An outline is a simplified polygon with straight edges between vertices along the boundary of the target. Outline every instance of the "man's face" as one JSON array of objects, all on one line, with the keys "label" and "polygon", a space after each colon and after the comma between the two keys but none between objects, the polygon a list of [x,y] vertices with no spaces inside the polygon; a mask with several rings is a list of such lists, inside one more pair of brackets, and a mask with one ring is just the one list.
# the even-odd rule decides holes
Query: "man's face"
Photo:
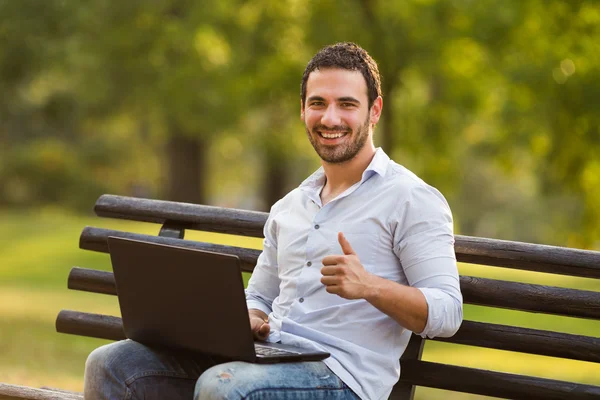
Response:
[{"label": "man's face", "polygon": [[306,88],[306,100],[302,107],[302,118],[305,124],[307,134],[311,143],[322,160],[329,163],[342,163],[353,159],[364,147],[367,140],[372,141],[372,135],[371,124],[377,122],[379,115],[376,109],[375,115],[369,109],[366,82],[360,71],[352,71],[334,68],[328,68],[311,72],[308,78]]}]

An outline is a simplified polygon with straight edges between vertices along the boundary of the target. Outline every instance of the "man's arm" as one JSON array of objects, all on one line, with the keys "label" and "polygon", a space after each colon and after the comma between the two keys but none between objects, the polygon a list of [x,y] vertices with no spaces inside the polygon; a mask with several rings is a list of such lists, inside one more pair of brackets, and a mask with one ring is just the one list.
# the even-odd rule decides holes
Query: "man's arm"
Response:
[{"label": "man's arm", "polygon": [[267,315],[272,311],[272,304],[274,300],[279,294],[279,288],[280,280],[278,275],[277,258],[277,249],[266,236],[263,243],[263,251],[258,258],[257,263],[250,278],[246,291],[245,290],[248,309],[256,309]]},{"label": "man's arm", "polygon": [[419,289],[401,284],[370,274],[370,281],[365,290],[364,298],[370,303],[378,309],[391,317],[402,326],[416,333],[422,333],[426,327],[428,316],[428,306],[424,295]]},{"label": "man's arm", "polygon": [[[338,239],[345,255],[327,256],[323,261],[322,277],[321,282],[327,286],[326,290],[330,293],[349,299],[365,299],[375,307],[395,320],[402,326],[416,333],[431,336],[451,336],[459,328],[462,317],[461,299],[455,297],[460,296],[460,292],[452,288],[455,278],[442,275],[433,275],[418,283],[425,288],[420,288],[403,285],[375,275],[365,270],[356,254],[342,233],[338,233]],[[432,311],[431,319],[427,299],[424,291],[433,291],[431,302],[442,302],[442,312]],[[442,259],[433,259],[424,264],[444,263],[448,261]],[[431,270],[425,265],[420,265],[422,269]],[[444,287],[448,292],[439,289],[435,287]]]},{"label": "man's arm", "polygon": [[279,293],[279,278],[277,273],[276,254],[276,250],[266,237],[263,246],[263,251],[259,257],[256,266],[248,284],[246,291],[246,300],[248,309],[251,328],[256,340],[266,340],[270,332],[270,327],[268,323],[268,315],[272,310],[272,303]]},{"label": "man's arm", "polygon": [[321,271],[323,275],[321,282],[326,285],[326,289],[329,293],[336,294],[347,299],[364,299],[380,310],[394,319],[402,326],[414,332],[422,332],[427,324],[428,309],[426,299],[419,289],[407,286],[373,275],[365,270],[356,254],[341,231],[338,237],[344,256],[329,256],[323,259],[324,266]]},{"label": "man's arm", "polygon": [[249,311],[250,324],[256,340],[266,340],[270,331],[270,327],[268,323],[268,315],[272,310],[272,304],[274,300],[279,294],[279,290],[280,280],[278,275],[276,229],[273,218],[277,204],[272,207],[270,215],[264,227],[264,233],[263,250],[258,259],[252,275],[248,283],[246,291],[246,300]]}]

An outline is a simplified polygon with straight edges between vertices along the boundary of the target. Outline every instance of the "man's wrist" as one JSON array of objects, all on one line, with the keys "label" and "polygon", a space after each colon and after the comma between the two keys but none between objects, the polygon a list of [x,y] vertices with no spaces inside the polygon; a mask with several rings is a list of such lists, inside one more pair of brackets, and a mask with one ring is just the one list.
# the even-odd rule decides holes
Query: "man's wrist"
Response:
[{"label": "man's wrist", "polygon": [[264,312],[262,310],[256,309],[248,309],[249,315],[252,319],[252,317],[259,318],[265,322],[268,323],[268,315]]},{"label": "man's wrist", "polygon": [[363,299],[367,300],[370,303],[377,300],[380,295],[382,286],[384,279],[374,274],[368,273],[368,278],[364,288]]}]

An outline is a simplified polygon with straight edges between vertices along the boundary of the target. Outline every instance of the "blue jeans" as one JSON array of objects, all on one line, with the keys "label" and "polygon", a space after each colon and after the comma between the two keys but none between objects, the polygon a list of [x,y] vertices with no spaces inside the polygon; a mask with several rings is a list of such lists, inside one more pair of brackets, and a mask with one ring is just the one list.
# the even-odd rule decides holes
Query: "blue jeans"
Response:
[{"label": "blue jeans", "polygon": [[130,340],[126,340],[100,347],[91,353],[86,363],[84,389],[85,400],[108,399],[183,399],[189,400],[220,399],[359,399],[323,362],[306,362],[271,364],[262,365],[243,362],[225,362],[217,357],[205,356],[194,356],[182,353],[159,351]]}]

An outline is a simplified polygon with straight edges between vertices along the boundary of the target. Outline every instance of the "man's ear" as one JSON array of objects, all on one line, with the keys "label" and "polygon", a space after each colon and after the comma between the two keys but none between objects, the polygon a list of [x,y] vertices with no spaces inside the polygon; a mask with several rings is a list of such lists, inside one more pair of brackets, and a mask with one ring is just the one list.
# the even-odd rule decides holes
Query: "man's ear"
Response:
[{"label": "man's ear", "polygon": [[304,120],[304,104],[301,98],[301,120]]},{"label": "man's ear", "polygon": [[374,101],[372,106],[370,110],[370,122],[372,125],[376,125],[380,119],[383,105],[383,101],[381,96],[378,96]]}]

